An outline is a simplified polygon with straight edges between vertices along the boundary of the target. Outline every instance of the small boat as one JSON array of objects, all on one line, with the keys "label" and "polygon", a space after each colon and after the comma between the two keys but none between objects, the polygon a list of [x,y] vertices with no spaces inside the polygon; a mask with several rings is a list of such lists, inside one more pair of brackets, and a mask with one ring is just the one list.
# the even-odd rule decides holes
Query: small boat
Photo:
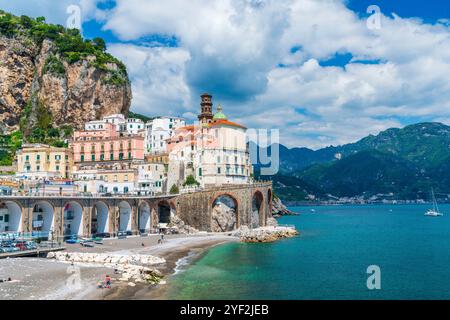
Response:
[{"label": "small boat", "polygon": [[425,216],[435,217],[442,216],[444,215],[439,211],[439,210],[437,202],[435,196],[433,188],[432,190],[433,208],[428,210],[425,214]]},{"label": "small boat", "polygon": [[90,242],[88,242],[82,241],[84,242],[80,242],[80,246],[81,245],[84,247],[94,247],[94,244]]},{"label": "small boat", "polygon": [[309,210],[312,212],[310,213],[315,213],[317,211],[314,209]]}]

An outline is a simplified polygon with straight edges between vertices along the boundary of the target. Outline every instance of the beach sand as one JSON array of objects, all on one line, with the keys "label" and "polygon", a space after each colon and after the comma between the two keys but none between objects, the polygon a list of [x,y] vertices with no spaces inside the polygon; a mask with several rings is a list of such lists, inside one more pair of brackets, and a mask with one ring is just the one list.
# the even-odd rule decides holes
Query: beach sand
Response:
[{"label": "beach sand", "polygon": [[[127,283],[116,281],[119,276],[113,274],[113,270],[107,268],[82,264],[71,265],[53,260],[34,258],[24,258],[0,260],[0,279],[5,279],[9,277],[19,282],[0,283],[0,299],[85,299],[89,300],[136,299],[164,299],[167,286],[166,278],[178,270],[182,265],[192,261],[208,248],[225,242],[238,241],[238,239],[227,234],[211,233],[207,234],[181,235],[166,235],[163,244],[158,244],[159,235],[154,235],[143,237],[130,237],[126,239],[105,239],[103,245],[96,245],[92,248],[84,247],[78,244],[66,244],[67,252],[113,253],[125,255],[138,254],[154,255],[165,259],[166,263],[156,267],[165,277],[161,284],[155,285],[138,284],[134,287],[129,287]],[[97,283],[103,280],[107,274],[112,276],[113,284],[111,289],[97,289]],[[79,268],[79,281],[72,273],[74,267]]]}]

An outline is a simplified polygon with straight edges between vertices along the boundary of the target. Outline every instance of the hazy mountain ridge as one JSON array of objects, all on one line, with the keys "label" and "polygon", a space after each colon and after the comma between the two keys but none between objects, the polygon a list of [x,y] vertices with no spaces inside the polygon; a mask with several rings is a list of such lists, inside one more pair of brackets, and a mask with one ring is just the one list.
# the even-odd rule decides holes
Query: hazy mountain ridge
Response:
[{"label": "hazy mountain ridge", "polygon": [[[401,129],[395,128],[384,131],[377,135],[370,135],[354,143],[336,147],[332,146],[315,151],[305,148],[288,149],[280,145],[280,172],[273,178],[275,182],[282,180],[290,182],[282,186],[275,184],[275,188],[281,197],[290,200],[308,200],[312,195],[322,199],[333,197],[350,197],[363,196],[367,198],[377,195],[386,198],[410,199],[427,198],[431,187],[435,188],[439,194],[446,195],[450,190],[450,127],[440,123],[429,123],[412,124]],[[292,191],[299,189],[303,191],[296,193]],[[290,176],[287,180],[283,176]]]}]

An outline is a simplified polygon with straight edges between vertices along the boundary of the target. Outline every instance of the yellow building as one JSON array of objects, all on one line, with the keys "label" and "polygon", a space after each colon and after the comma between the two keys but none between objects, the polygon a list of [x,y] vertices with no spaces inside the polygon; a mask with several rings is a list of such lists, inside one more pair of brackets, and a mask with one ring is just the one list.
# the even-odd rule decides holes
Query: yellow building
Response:
[{"label": "yellow building", "polygon": [[16,175],[20,177],[25,177],[32,180],[37,179],[66,179],[71,178],[73,165],[73,154],[71,150],[67,148],[59,148],[41,144],[26,144],[16,153],[17,159],[17,171]]}]

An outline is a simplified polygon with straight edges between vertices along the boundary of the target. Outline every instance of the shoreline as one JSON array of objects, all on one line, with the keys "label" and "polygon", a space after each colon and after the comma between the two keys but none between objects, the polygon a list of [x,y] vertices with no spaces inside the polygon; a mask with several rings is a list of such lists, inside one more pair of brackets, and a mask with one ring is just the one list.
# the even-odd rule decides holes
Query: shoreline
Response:
[{"label": "shoreline", "polygon": [[[229,236],[228,239],[204,239],[195,243],[188,244],[184,247],[170,253],[169,250],[163,250],[165,251],[157,256],[166,259],[166,265],[162,268],[156,268],[163,273],[164,277],[160,283],[155,285],[138,284],[134,287],[127,286],[127,283],[117,283],[107,294],[102,296],[101,300],[163,300],[167,299],[167,292],[169,288],[172,277],[181,272],[197,261],[212,248],[226,243],[239,241],[236,238]],[[91,296],[90,299],[96,298]]]},{"label": "shoreline", "polygon": [[[137,283],[133,286],[129,286],[127,282],[119,281],[121,274],[114,274],[114,268],[91,263],[72,263],[43,258],[15,258],[0,260],[0,279],[6,279],[11,277],[13,281],[0,283],[0,300],[28,300],[32,299],[51,300],[111,300],[134,299],[164,299],[170,278],[175,274],[186,268],[214,246],[231,242],[239,241],[239,238],[232,236],[228,233],[201,233],[189,235],[168,235],[163,244],[158,244],[159,235],[152,235],[144,237],[130,237],[126,239],[105,239],[103,245],[98,245],[92,248],[82,246],[78,244],[71,244],[66,246],[66,253],[104,253],[124,255],[131,255],[138,254],[155,256],[166,259],[165,263],[152,266],[164,275],[160,283],[155,285]],[[98,283],[104,280],[107,274],[112,278],[112,289],[98,289]]]},{"label": "shoreline", "polygon": [[[198,259],[212,247],[225,243],[239,241],[239,238],[230,235],[230,233],[200,233],[202,234],[182,235],[167,235],[164,243],[158,244],[159,235],[152,235],[145,237],[130,237],[126,239],[105,239],[103,245],[92,248],[82,247],[78,244],[70,245],[67,246],[67,252],[80,252],[121,254],[125,255],[138,254],[150,255],[162,258],[167,261],[163,264],[153,266],[162,273],[163,277],[159,284],[146,284],[136,283],[135,286],[129,286],[127,282],[119,281],[120,275],[114,274],[113,270],[105,267],[98,268],[97,279],[96,281],[91,277],[90,281],[84,283],[81,292],[70,292],[64,295],[61,295],[61,299],[90,300],[139,300],[143,299],[160,300],[164,299],[170,277],[184,269]],[[111,275],[113,281],[111,289],[101,289],[97,288],[97,282],[105,278],[106,274]],[[64,292],[65,284],[63,283],[58,291]],[[83,264],[75,263],[75,266],[83,266]],[[89,266],[88,268],[92,268],[95,266]],[[70,264],[65,263],[67,267]],[[86,272],[87,268],[82,271]]]}]

